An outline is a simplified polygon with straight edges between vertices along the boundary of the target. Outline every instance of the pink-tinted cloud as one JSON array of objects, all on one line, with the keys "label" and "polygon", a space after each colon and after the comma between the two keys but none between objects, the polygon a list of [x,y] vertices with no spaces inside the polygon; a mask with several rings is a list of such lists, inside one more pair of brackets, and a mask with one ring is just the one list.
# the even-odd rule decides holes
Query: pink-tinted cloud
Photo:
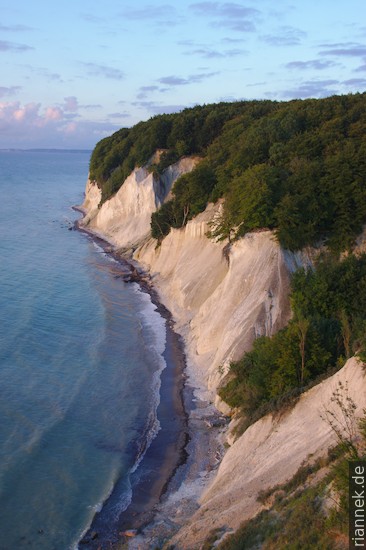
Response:
[{"label": "pink-tinted cloud", "polygon": [[78,127],[76,122],[68,122],[62,129],[62,131],[66,134],[73,134],[77,132],[77,129]]},{"label": "pink-tinted cloud", "polygon": [[46,122],[51,121],[59,121],[63,119],[64,114],[62,110],[58,107],[49,107],[46,109],[45,116],[45,120]]},{"label": "pink-tinted cloud", "polygon": [[8,124],[12,122],[26,124],[34,124],[39,125],[41,119],[38,114],[40,108],[40,104],[35,103],[31,103],[21,106],[20,102],[4,102],[0,104],[0,120]]},{"label": "pink-tinted cloud", "polygon": [[76,98],[66,98],[64,107],[56,106],[48,106],[44,107],[39,103],[30,103],[23,105],[18,101],[8,102],[0,102],[0,148],[58,147],[69,148],[92,148],[97,141],[119,129],[119,125],[105,121],[93,121],[80,119],[76,120],[70,120],[70,115],[66,110],[76,106]]}]

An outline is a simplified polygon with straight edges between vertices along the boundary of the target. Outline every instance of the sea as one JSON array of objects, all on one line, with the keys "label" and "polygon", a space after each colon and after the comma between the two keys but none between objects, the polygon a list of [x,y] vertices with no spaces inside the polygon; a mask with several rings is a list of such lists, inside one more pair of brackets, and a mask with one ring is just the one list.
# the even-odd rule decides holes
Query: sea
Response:
[{"label": "sea", "polygon": [[160,375],[165,366],[163,355],[166,338],[165,322],[145,292],[135,283],[126,283],[121,276],[121,266],[90,237],[73,229],[74,221],[81,216],[71,208],[82,203],[90,156],[89,151],[19,150],[2,151],[0,155],[0,522],[0,550],[30,549],[73,550],[118,482],[119,495],[114,505],[116,516],[127,507],[131,499],[131,476],[141,461],[145,450],[160,428],[156,413],[159,398]]}]

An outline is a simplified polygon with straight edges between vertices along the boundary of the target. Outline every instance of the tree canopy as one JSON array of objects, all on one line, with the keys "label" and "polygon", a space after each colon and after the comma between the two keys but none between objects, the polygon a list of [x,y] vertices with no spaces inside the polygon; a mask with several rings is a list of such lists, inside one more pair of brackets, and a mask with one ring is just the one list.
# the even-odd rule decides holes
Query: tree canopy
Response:
[{"label": "tree canopy", "polygon": [[115,193],[133,168],[146,163],[157,149],[164,151],[154,169],[159,173],[182,156],[195,154],[202,156],[204,169],[197,166],[191,174],[183,176],[174,185],[172,202],[154,214],[152,218],[152,234],[161,240],[172,227],[181,227],[193,216],[205,209],[208,202],[225,198],[222,224],[216,228],[217,235],[239,237],[249,230],[265,227],[274,229],[278,239],[284,247],[293,250],[325,241],[331,249],[337,252],[350,248],[366,220],[366,93],[321,99],[297,100],[286,102],[248,101],[199,106],[174,114],[157,116],[130,129],[123,129],[98,143],[91,157],[90,177],[96,180],[101,188],[103,202]]}]

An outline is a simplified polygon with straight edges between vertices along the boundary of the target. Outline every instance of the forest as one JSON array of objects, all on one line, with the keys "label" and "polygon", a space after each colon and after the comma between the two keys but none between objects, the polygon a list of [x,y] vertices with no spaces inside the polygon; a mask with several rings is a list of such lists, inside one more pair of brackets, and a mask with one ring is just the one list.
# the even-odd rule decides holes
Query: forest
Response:
[{"label": "forest", "polygon": [[264,228],[273,229],[282,247],[297,251],[305,246],[326,243],[329,249],[337,253],[351,248],[366,219],[366,93],[317,99],[297,100],[286,102],[262,101],[248,101],[198,106],[173,114],[156,116],[129,129],[122,129],[98,143],[91,157],[90,176],[102,189],[102,203],[116,193],[131,170],[146,163],[157,149],[163,150],[160,161],[150,168],[157,174],[183,156],[196,155],[202,158],[196,169],[180,178],[173,187],[173,198],[152,215],[152,235],[160,241],[171,229],[181,227],[190,219],[205,209],[207,203],[225,198],[223,216],[211,232],[216,238],[234,240],[249,231]]}]

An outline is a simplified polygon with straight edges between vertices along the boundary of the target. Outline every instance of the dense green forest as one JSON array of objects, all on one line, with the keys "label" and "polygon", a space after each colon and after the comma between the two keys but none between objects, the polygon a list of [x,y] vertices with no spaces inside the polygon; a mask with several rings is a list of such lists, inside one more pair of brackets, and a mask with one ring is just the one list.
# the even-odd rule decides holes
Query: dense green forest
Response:
[{"label": "dense green forest", "polygon": [[161,115],[156,116],[145,122],[141,122],[130,129],[123,128],[111,136],[100,141],[93,151],[90,163],[90,178],[97,181],[102,190],[102,201],[106,200],[120,188],[124,180],[136,166],[141,166],[147,163],[156,150],[161,150],[165,151],[155,169],[160,172],[183,156],[195,154],[205,156],[209,147],[221,133],[225,123],[243,113],[248,112],[250,117],[260,117],[274,109],[276,104],[269,101],[224,103],[194,107],[175,114]]},{"label": "dense green forest", "polygon": [[289,102],[249,101],[199,106],[174,114],[157,116],[130,129],[123,129],[98,143],[92,155],[89,176],[97,181],[102,190],[102,202],[114,194],[134,167],[145,164],[157,149],[164,149],[159,163],[151,168],[158,173],[184,155],[199,155],[203,159],[195,170],[179,179],[173,188],[173,198],[152,216],[152,235],[160,240],[170,231],[170,227],[180,227],[199,212],[203,211],[209,201],[225,198],[224,214],[212,231],[216,237],[233,239],[258,228],[274,228],[281,245],[292,250],[325,241],[333,251],[338,252],[350,248],[366,220],[366,94],[356,94],[319,99],[295,100]]}]

